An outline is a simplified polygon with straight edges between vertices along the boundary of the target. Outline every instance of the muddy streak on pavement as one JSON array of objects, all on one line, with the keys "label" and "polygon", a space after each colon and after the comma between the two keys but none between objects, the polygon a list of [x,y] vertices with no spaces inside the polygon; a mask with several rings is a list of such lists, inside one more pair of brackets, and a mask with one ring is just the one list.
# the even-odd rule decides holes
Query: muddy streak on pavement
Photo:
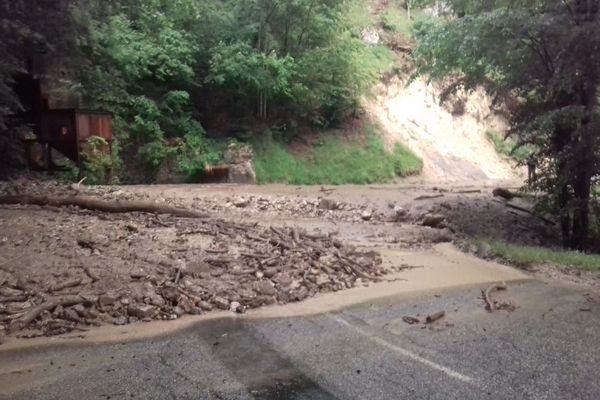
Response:
[{"label": "muddy streak on pavement", "polygon": [[62,337],[26,339],[9,338],[0,348],[0,354],[10,352],[58,345],[91,344],[130,341],[155,336],[164,336],[201,322],[227,317],[242,319],[288,317],[312,315],[334,311],[348,306],[402,294],[473,284],[524,280],[531,278],[522,272],[496,263],[484,261],[462,253],[450,244],[439,244],[432,251],[420,252],[386,249],[380,251],[386,263],[416,267],[397,273],[385,277],[389,281],[339,292],[325,294],[297,303],[292,303],[281,306],[271,306],[249,311],[247,314],[238,316],[229,312],[217,312],[202,316],[187,316],[174,321],[156,321],[132,324],[125,326],[101,326],[81,335],[69,334]]}]

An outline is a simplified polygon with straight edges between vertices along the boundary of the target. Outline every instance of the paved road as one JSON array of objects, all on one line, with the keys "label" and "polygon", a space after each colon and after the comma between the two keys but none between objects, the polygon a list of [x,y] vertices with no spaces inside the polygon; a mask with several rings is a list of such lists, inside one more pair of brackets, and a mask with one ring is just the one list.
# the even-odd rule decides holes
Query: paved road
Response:
[{"label": "paved road", "polygon": [[[600,393],[600,303],[587,299],[583,291],[549,286],[539,282],[512,283],[508,291],[497,296],[510,300],[519,308],[513,312],[500,311],[490,314],[483,310],[478,286],[385,299],[318,316],[270,319],[234,318],[208,321],[166,337],[131,343],[77,346],[14,353],[0,352],[0,399],[7,399],[304,399],[462,399],[600,399]],[[408,325],[401,320],[403,316],[421,315],[444,309],[447,317],[430,326]]]}]

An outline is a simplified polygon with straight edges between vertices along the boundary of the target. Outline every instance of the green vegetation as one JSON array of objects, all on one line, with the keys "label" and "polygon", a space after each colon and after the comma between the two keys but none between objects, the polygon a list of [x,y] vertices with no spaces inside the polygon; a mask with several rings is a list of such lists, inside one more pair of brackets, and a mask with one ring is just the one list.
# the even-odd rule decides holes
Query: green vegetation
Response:
[{"label": "green vegetation", "polygon": [[504,138],[503,135],[493,131],[488,131],[486,134],[488,138],[494,145],[498,153],[514,159],[520,163],[524,163],[530,155],[534,153],[534,148],[530,145],[525,145],[521,146],[514,137],[510,136]]},{"label": "green vegetation", "polygon": [[[111,111],[125,170],[156,170],[164,160],[176,157],[183,172],[194,177],[206,164],[218,160],[218,146],[209,137],[204,127],[209,127],[212,135],[222,137],[283,125],[325,128],[335,125],[357,111],[362,97],[394,63],[393,53],[384,46],[369,47],[362,41],[361,32],[366,26],[354,19],[348,10],[365,9],[362,0],[300,0],[286,1],[262,0],[110,0],[99,2],[95,0],[57,0],[52,7],[42,3],[29,6],[29,0],[16,0],[0,7],[0,32],[3,36],[0,51],[3,61],[0,71],[0,129],[5,121],[4,116],[20,109],[21,105],[12,90],[13,78],[35,53],[44,54],[49,71],[58,65],[66,71],[66,76],[49,76],[57,90],[73,94],[82,99],[81,107]],[[31,24],[42,19],[44,24]]]},{"label": "green vegetation", "polygon": [[366,144],[357,139],[348,142],[331,135],[324,135],[320,145],[316,146],[312,155],[304,158],[293,154],[282,144],[268,136],[254,142],[256,172],[259,183],[319,184],[361,184],[390,182],[395,178],[419,173],[423,167],[422,161],[409,150],[400,144],[396,145],[392,154],[385,150],[382,140],[375,134],[373,126],[366,126]]},{"label": "green vegetation", "polygon": [[553,250],[545,248],[513,245],[499,242],[490,243],[493,255],[515,265],[526,267],[545,264],[550,264],[559,267],[569,267],[590,270],[600,270],[600,255],[592,255],[574,251]]},{"label": "green vegetation", "polygon": [[109,145],[107,141],[101,137],[95,136],[91,136],[87,141],[84,153],[84,165],[83,172],[88,184],[114,184],[117,180],[113,172],[118,169],[120,162],[114,152],[112,156],[107,150]]}]

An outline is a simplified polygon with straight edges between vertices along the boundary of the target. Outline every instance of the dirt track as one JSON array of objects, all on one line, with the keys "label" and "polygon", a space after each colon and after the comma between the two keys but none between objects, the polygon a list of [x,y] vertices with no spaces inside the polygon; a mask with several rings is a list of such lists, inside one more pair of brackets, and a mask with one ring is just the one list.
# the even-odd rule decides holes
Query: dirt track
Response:
[{"label": "dirt track", "polygon": [[[468,237],[491,237],[534,244],[556,240],[553,227],[527,213],[518,213],[491,196],[492,186],[461,186],[405,185],[361,187],[229,186],[150,186],[111,188],[73,188],[24,182],[3,186],[2,194],[50,194],[95,196],[103,199],[146,200],[207,212],[215,217],[203,220],[137,213],[111,214],[69,207],[0,206],[0,313],[2,330],[21,337],[86,332],[90,325],[123,324],[142,320],[178,318],[185,314],[201,314],[215,310],[230,310],[236,312],[272,304],[298,301],[324,293],[398,279],[397,272],[423,266],[425,258],[414,257],[407,261],[384,253],[416,249],[429,250],[438,243],[460,243]],[[66,296],[79,296],[80,303],[48,308],[23,327],[29,311]]]}]

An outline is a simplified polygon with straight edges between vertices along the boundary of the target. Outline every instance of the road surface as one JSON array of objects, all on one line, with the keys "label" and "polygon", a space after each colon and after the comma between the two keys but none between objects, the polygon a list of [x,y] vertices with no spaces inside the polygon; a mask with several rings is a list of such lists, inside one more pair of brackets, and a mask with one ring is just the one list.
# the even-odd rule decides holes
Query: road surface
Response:
[{"label": "road surface", "polygon": [[[317,315],[269,318],[242,316],[199,322],[184,330],[161,337],[123,343],[72,345],[16,351],[0,351],[0,399],[252,399],[263,400],[286,399],[462,399],[600,399],[600,347],[597,342],[600,329],[600,304],[597,296],[578,289],[544,284],[536,280],[509,283],[509,290],[494,295],[518,307],[515,311],[485,312],[480,298],[482,285],[427,291],[384,298]],[[423,317],[438,310],[445,310],[448,316],[430,325],[409,325],[401,320],[405,316]]]}]

